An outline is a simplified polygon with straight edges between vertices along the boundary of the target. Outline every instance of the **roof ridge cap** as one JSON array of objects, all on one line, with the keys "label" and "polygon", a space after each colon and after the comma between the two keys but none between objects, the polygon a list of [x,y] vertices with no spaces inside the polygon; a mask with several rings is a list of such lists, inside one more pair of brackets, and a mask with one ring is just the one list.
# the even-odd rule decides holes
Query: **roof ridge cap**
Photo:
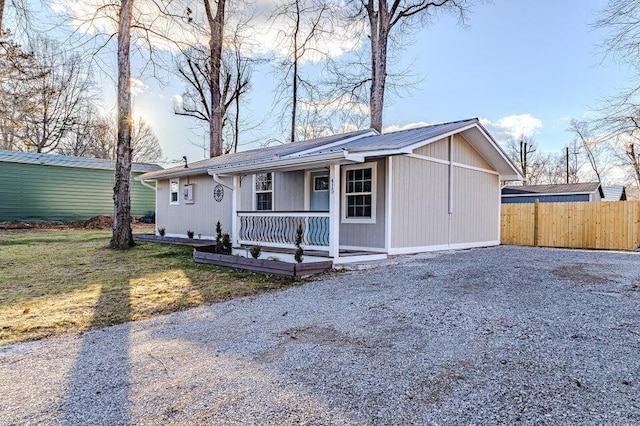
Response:
[{"label": "roof ridge cap", "polygon": [[445,122],[440,122],[429,124],[422,126],[415,127],[404,129],[397,130],[385,133],[378,133],[381,135],[387,135],[397,133],[423,129],[436,126],[453,124],[465,122],[472,122],[474,121],[479,123],[479,119],[476,117],[472,117],[472,118],[457,120]]}]

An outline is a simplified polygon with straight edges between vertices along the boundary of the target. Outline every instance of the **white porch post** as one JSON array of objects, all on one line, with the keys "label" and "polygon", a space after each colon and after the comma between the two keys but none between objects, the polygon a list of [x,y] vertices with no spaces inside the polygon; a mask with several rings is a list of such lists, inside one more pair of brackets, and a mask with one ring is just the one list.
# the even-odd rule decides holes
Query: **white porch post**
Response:
[{"label": "white porch post", "polygon": [[240,175],[233,175],[233,182],[232,205],[231,228],[231,239],[232,247],[236,247],[238,244],[237,242],[239,238],[239,227],[238,216],[237,212],[240,205]]},{"label": "white porch post", "polygon": [[337,260],[339,256],[339,244],[340,212],[341,177],[340,164],[335,164],[330,166],[330,192],[329,196],[330,228],[330,233],[329,256]]}]

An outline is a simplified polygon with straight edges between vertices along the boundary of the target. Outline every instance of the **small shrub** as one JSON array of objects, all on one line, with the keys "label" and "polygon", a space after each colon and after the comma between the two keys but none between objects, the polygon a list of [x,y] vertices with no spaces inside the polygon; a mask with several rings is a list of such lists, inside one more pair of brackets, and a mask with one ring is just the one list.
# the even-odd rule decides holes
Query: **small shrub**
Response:
[{"label": "small shrub", "polygon": [[261,246],[257,245],[252,247],[251,246],[250,252],[251,256],[255,259],[258,259],[261,253]]},{"label": "small shrub", "polygon": [[192,239],[194,236],[194,231],[190,230],[188,230],[187,233],[188,238]]},{"label": "small shrub", "polygon": [[158,229],[158,232],[160,236],[165,236],[165,229],[166,228],[162,227]]},{"label": "small shrub", "polygon": [[227,254],[231,254],[232,252],[232,245],[231,241],[230,236],[227,232],[222,235],[222,253]]},{"label": "small shrub", "polygon": [[295,240],[296,250],[294,255],[294,259],[300,264],[303,260],[303,250],[301,245],[303,232],[301,224],[298,224]]},{"label": "small shrub", "polygon": [[216,226],[216,252],[219,253],[224,253],[223,239],[223,235],[220,221],[217,221]]},{"label": "small shrub", "polygon": [[267,260],[279,262],[282,262],[282,259],[276,256],[269,256],[267,259]]}]

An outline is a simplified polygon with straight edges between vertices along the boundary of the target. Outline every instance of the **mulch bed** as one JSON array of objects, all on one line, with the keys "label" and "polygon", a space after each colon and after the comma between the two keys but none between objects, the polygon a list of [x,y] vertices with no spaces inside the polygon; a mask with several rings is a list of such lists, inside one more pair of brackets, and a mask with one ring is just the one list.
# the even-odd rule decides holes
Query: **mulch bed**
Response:
[{"label": "mulch bed", "polygon": [[[0,222],[0,230],[39,230],[62,229],[77,229],[100,230],[105,230],[112,229],[113,223],[112,217],[100,215],[91,218],[86,221],[67,222],[55,221],[18,221]],[[151,225],[137,222],[134,218],[132,225],[133,228],[147,228],[154,225]]]}]

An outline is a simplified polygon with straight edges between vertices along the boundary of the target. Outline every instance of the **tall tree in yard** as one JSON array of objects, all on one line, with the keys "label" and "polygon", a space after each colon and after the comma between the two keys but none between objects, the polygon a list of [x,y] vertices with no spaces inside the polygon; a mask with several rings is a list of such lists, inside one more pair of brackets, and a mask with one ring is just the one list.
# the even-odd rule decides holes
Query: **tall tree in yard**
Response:
[{"label": "tall tree in yard", "polygon": [[115,174],[113,231],[110,243],[111,248],[126,249],[134,245],[131,227],[131,208],[130,185],[131,159],[132,155],[131,142],[132,121],[131,114],[131,99],[130,86],[131,74],[130,51],[131,28],[133,5],[133,0],[121,0],[118,18],[118,45],[117,50],[118,72],[118,94],[117,98],[118,126],[118,136]]},{"label": "tall tree in yard", "polygon": [[21,26],[25,26],[29,18],[30,13],[27,0],[9,0],[8,2],[5,0],[0,0],[0,28],[1,30],[4,26],[6,14],[6,10],[9,6],[13,12],[13,16],[18,22]]},{"label": "tall tree in yard", "polygon": [[226,0],[218,0],[216,4],[215,13],[211,6],[210,0],[203,0],[210,34],[209,41],[209,49],[210,73],[209,77],[210,97],[211,112],[209,120],[210,153],[210,157],[222,156],[222,136],[223,118],[224,114],[219,82],[222,57],[222,48],[224,31],[225,9]]},{"label": "tall tree in yard", "polygon": [[606,99],[601,110],[601,116],[591,123],[597,134],[606,136],[613,155],[617,160],[617,164],[624,169],[631,178],[630,180],[640,189],[640,48],[640,0],[610,0],[600,12],[597,20],[593,25],[594,29],[605,30],[607,34],[600,46],[604,57],[612,59],[628,67],[632,71],[631,86],[617,94]]},{"label": "tall tree in yard", "polygon": [[429,23],[435,17],[438,12],[452,13],[458,16],[459,22],[464,22],[467,14],[467,0],[437,0],[433,1],[419,0],[352,0],[352,4],[355,8],[355,12],[350,18],[352,19],[354,15],[365,19],[369,29],[370,61],[370,75],[365,79],[356,83],[356,87],[362,87],[368,84],[369,90],[370,127],[381,132],[383,121],[383,112],[388,73],[388,64],[389,44],[393,34],[399,30],[408,31],[412,25]]},{"label": "tall tree in yard", "polygon": [[21,46],[13,41],[9,32],[5,30],[0,30],[0,149],[8,150],[21,149],[25,134],[25,125],[28,116],[32,115],[36,106],[34,88],[34,81],[43,77],[32,54],[24,52]]},{"label": "tall tree in yard", "polygon": [[284,75],[278,90],[281,95],[285,108],[290,110],[289,119],[290,124],[289,133],[289,142],[295,142],[300,119],[298,115],[299,103],[303,97],[310,99],[315,87],[314,83],[304,78],[301,71],[302,64],[310,54],[317,56],[326,56],[316,45],[318,37],[328,30],[323,25],[327,20],[326,16],[329,12],[329,6],[324,2],[319,2],[311,0],[290,0],[277,8],[273,15],[274,20],[289,21],[289,28],[283,31],[282,47],[288,54],[279,60],[279,67]]},{"label": "tall tree in yard", "polygon": [[34,37],[30,44],[38,77],[31,80],[25,94],[33,105],[28,113],[24,114],[24,120],[23,143],[21,149],[38,152],[49,152],[55,150],[58,146],[72,130],[76,123],[81,120],[82,112],[91,101],[93,86],[90,69],[79,55],[66,53],[58,45],[57,41],[44,37]]},{"label": "tall tree in yard", "polygon": [[[176,115],[194,118],[206,124],[209,130],[209,136],[211,136],[211,93],[215,90],[220,91],[220,96],[222,119],[222,131],[226,127],[228,120],[232,119],[233,134],[231,143],[226,144],[223,149],[224,153],[236,151],[239,137],[238,125],[240,117],[240,99],[248,89],[251,70],[251,61],[243,56],[237,48],[223,55],[220,73],[220,80],[217,87],[211,87],[212,80],[210,76],[211,70],[208,46],[206,49],[195,47],[183,51],[183,56],[177,65],[178,74],[184,81],[186,86],[182,96],[175,100],[174,111]],[[235,107],[232,113],[230,109],[233,104]]]}]

